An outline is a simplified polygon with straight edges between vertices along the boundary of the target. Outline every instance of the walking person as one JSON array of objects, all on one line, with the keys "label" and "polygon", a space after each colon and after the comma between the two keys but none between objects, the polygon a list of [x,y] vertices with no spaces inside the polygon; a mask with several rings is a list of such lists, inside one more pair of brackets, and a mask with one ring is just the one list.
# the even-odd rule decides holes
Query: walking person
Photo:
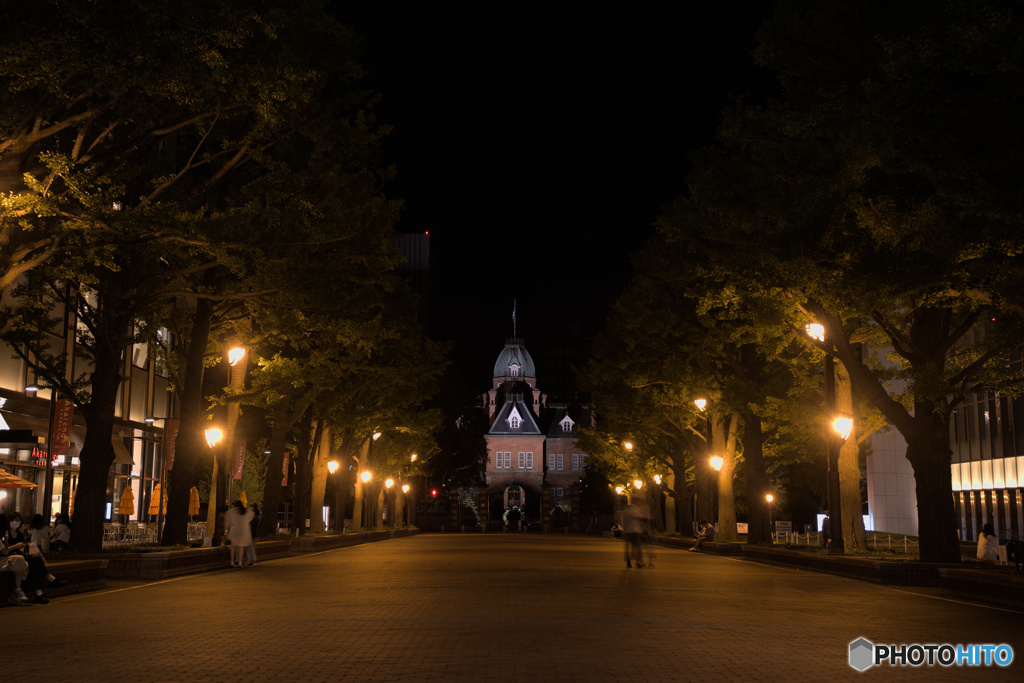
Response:
[{"label": "walking person", "polygon": [[225,514],[224,522],[226,535],[231,547],[231,568],[242,568],[243,556],[247,547],[253,543],[250,523],[254,515],[253,510],[247,510],[241,501],[237,500]]},{"label": "walking person", "polygon": [[252,567],[256,565],[256,560],[255,543],[258,536],[258,528],[260,520],[260,513],[256,503],[251,506],[252,519],[249,523],[250,529],[250,542],[246,549],[248,564],[247,566]]},{"label": "walking person", "polygon": [[623,511],[623,534],[625,541],[625,559],[627,568],[633,567],[631,560],[636,562],[638,568],[643,568],[643,539],[647,531],[647,515],[645,510],[637,504],[630,502]]}]

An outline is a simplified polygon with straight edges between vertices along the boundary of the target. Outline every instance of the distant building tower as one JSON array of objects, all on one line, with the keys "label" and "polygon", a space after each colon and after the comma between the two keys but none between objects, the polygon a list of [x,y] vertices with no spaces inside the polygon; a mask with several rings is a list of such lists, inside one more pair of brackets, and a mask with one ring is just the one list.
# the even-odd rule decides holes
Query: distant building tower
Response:
[{"label": "distant building tower", "polygon": [[399,271],[405,276],[418,300],[418,318],[421,325],[428,334],[431,334],[433,288],[429,232],[418,234],[401,234],[394,244],[404,260],[399,267]]}]

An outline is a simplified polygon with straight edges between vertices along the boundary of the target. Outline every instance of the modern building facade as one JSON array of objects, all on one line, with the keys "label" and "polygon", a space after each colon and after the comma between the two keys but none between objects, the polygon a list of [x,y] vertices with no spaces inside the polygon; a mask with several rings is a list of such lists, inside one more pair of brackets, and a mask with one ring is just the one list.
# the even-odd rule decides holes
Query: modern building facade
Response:
[{"label": "modern building facade", "polygon": [[[976,540],[984,524],[991,521],[1000,541],[1024,538],[1024,397],[1014,397],[995,392],[981,392],[969,395],[965,402],[954,409],[951,417],[950,442],[952,452],[951,475],[954,500],[962,540]],[[906,442],[895,429],[879,431],[872,438],[872,452],[867,459],[867,479],[870,516],[874,530],[915,535],[919,532],[914,471],[906,457]],[[1024,355],[1017,351],[1008,358],[1008,367],[1011,372],[1024,370]]]},{"label": "modern building facade", "polygon": [[[85,438],[85,423],[78,411],[70,412],[70,443],[65,454],[56,455],[53,440],[64,406],[50,389],[39,387],[29,364],[8,346],[0,347],[0,468],[38,485],[37,488],[0,489],[0,513],[19,511],[26,520],[35,514],[69,513],[73,508],[79,469],[79,454]],[[163,469],[163,421],[175,413],[166,369],[151,351],[151,344],[137,344],[125,350],[122,382],[115,410],[116,425],[110,437],[116,455],[107,480],[106,515],[109,520],[116,517],[122,494],[130,487],[134,502],[128,521],[155,521],[159,512],[151,515],[149,511],[153,489],[160,482]],[[75,377],[90,370],[73,352],[79,330],[73,311],[64,312],[59,305],[54,315],[65,323],[51,333],[50,348],[67,350],[67,377]],[[171,343],[170,332],[165,329],[160,331],[164,341]]]}]

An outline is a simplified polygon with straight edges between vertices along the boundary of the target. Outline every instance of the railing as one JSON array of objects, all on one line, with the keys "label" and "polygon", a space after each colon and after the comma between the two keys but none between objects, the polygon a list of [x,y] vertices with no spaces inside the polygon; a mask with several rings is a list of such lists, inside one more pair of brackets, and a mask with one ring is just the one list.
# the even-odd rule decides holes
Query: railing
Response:
[{"label": "railing", "polygon": [[[905,552],[920,551],[920,541],[910,539],[905,536],[880,535],[875,532],[865,537],[870,550],[901,550]],[[789,532],[781,532],[772,534],[774,543],[789,545],[821,546],[823,535],[819,532],[808,532],[804,534]]]}]

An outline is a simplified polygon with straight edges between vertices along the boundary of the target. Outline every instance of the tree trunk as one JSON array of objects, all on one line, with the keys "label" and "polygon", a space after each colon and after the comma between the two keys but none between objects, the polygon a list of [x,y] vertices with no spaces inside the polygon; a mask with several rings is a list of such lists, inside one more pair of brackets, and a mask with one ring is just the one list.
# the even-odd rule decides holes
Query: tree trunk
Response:
[{"label": "tree trunk", "polygon": [[306,520],[312,517],[310,507],[310,496],[312,485],[312,462],[320,427],[319,421],[314,425],[312,403],[303,413],[299,426],[300,438],[296,442],[294,491],[293,504],[294,508],[293,521],[293,528],[301,533],[306,531]]},{"label": "tree trunk", "polygon": [[[667,534],[677,534],[679,531],[679,512],[677,502],[677,495],[676,478],[673,467],[666,475],[664,479],[664,485],[666,493],[665,506],[665,530]],[[684,508],[689,507],[684,504]]]},{"label": "tree trunk", "polygon": [[647,502],[650,512],[650,524],[651,530],[657,532],[664,531],[665,526],[661,508],[662,495],[660,486],[656,485],[652,486],[648,486]]},{"label": "tree trunk", "polygon": [[80,470],[75,498],[74,530],[70,542],[70,551],[78,553],[97,553],[102,551],[103,530],[111,469],[115,456],[112,442],[114,421],[114,410],[121,381],[120,367],[120,354],[100,348],[94,358],[95,367],[91,377],[91,394],[90,403],[82,408],[86,423],[86,435],[80,455]]},{"label": "tree trunk", "polygon": [[325,532],[325,526],[322,511],[324,504],[328,474],[328,463],[331,459],[332,443],[332,435],[331,428],[322,421],[318,421],[317,431],[320,433],[319,446],[313,459],[310,504],[312,514],[311,519],[311,532]]},{"label": "tree trunk", "polygon": [[213,312],[213,308],[208,300],[198,299],[193,313],[191,332],[182,363],[183,369],[181,383],[176,392],[180,410],[180,426],[176,444],[173,467],[168,474],[168,503],[161,545],[166,546],[187,544],[188,507],[191,488],[197,484],[200,465],[210,462],[210,450],[206,445],[202,433],[206,415],[206,407],[203,400],[204,357],[209,341]]},{"label": "tree trunk", "polygon": [[838,413],[854,417],[855,423],[850,435],[841,446],[839,461],[840,495],[840,507],[844,548],[845,552],[863,551],[867,549],[863,519],[863,505],[861,493],[861,473],[859,463],[859,448],[856,436],[857,426],[853,403],[852,387],[848,373],[842,363],[837,363],[835,367],[836,371],[836,408]]},{"label": "tree trunk", "polygon": [[918,523],[920,546],[920,558],[922,562],[960,563],[961,557],[957,533],[958,527],[953,500],[952,483],[950,474],[951,452],[949,443],[948,426],[949,419],[942,406],[935,408],[925,403],[915,403],[914,421],[919,429],[904,436],[908,441],[907,457],[914,469],[918,508]]},{"label": "tree trunk", "polygon": [[733,487],[736,462],[736,446],[739,417],[736,413],[726,417],[712,416],[713,443],[724,445],[714,454],[722,458],[722,465],[717,477],[718,499],[718,530],[717,539],[724,542],[737,541],[737,532],[734,493]]},{"label": "tree trunk", "polygon": [[367,520],[365,507],[365,503],[367,483],[363,482],[360,475],[367,469],[371,439],[367,437],[360,446],[360,454],[357,460],[357,466],[355,470],[354,495],[353,529],[363,530]]},{"label": "tree trunk", "polygon": [[263,502],[263,511],[258,532],[262,538],[276,535],[282,488],[281,484],[284,454],[286,449],[287,437],[291,427],[289,412],[291,397],[290,384],[285,389],[284,397],[274,410],[267,467],[267,478],[265,484]]},{"label": "tree trunk", "polygon": [[748,520],[748,544],[771,543],[771,536],[768,503],[766,497],[769,489],[763,455],[763,431],[760,417],[748,411],[742,416],[744,426],[742,439],[745,480],[745,492]]}]

